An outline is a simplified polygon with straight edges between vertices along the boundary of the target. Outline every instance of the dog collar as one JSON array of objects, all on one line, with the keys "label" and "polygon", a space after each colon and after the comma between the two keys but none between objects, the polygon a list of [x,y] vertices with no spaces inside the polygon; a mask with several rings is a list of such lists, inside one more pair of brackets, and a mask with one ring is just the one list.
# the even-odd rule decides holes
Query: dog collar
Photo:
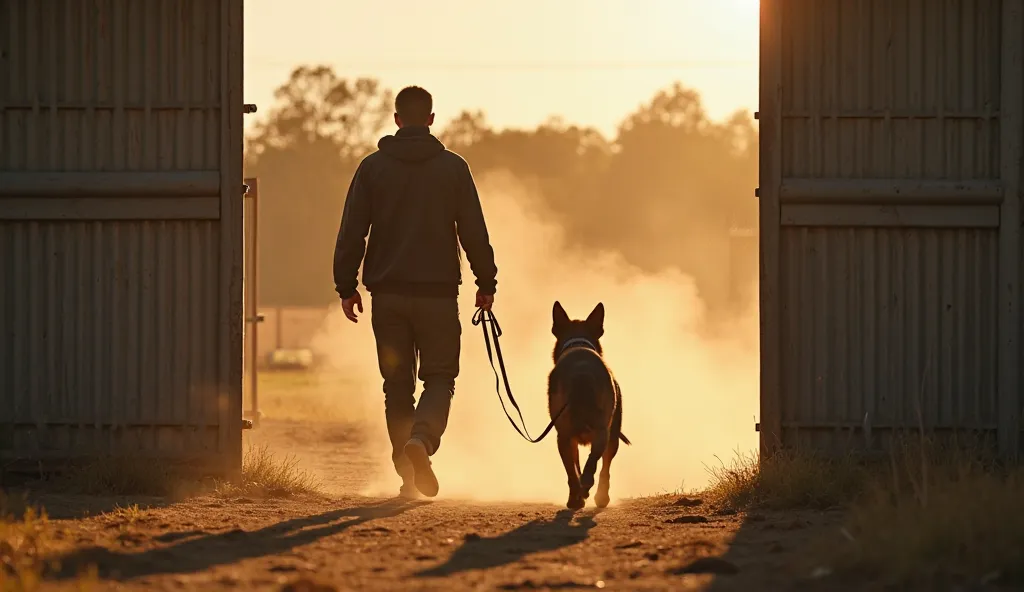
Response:
[{"label": "dog collar", "polygon": [[584,337],[576,337],[565,341],[559,351],[558,357],[560,357],[571,349],[578,348],[585,348],[590,349],[596,352],[598,349],[594,342]]}]

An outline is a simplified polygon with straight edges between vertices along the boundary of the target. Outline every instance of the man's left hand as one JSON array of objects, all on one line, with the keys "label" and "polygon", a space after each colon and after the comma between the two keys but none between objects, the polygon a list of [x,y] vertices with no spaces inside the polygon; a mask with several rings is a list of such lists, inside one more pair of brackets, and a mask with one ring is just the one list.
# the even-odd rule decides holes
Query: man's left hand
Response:
[{"label": "man's left hand", "polygon": [[342,305],[345,316],[353,323],[358,323],[358,319],[355,311],[357,308],[360,315],[363,311],[363,308],[360,293],[357,291],[349,298],[342,300]]},{"label": "man's left hand", "polygon": [[479,291],[478,291],[476,295],[476,300],[475,305],[480,308],[486,311],[490,311],[493,305],[494,301],[494,294],[485,294]]}]

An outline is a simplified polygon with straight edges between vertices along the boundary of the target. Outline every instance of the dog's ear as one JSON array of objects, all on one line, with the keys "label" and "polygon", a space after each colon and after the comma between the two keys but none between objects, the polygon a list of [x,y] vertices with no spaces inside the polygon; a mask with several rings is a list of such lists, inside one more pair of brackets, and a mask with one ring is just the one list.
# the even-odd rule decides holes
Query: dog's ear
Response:
[{"label": "dog's ear", "polygon": [[603,335],[604,329],[603,327],[605,315],[605,310],[603,304],[599,302],[595,308],[590,314],[586,320],[587,325],[597,338],[599,338]]},{"label": "dog's ear", "polygon": [[558,300],[553,305],[552,317],[553,321],[552,328],[552,333],[557,337],[565,327],[569,325],[571,322],[566,312]]}]

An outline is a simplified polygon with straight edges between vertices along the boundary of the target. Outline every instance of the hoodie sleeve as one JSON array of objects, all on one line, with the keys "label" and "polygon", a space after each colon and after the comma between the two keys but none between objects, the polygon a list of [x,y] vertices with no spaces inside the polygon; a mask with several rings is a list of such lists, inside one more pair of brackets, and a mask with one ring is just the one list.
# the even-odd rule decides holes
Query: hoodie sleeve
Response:
[{"label": "hoodie sleeve", "polygon": [[456,223],[459,240],[466,254],[472,270],[476,278],[476,284],[482,293],[493,295],[496,291],[496,277],[497,271],[477,189],[468,164],[463,161],[462,166]]},{"label": "hoodie sleeve", "polygon": [[333,271],[336,290],[341,298],[345,299],[354,295],[358,286],[357,274],[365,252],[365,240],[370,228],[370,201],[366,183],[365,160],[357,169],[350,184],[345,203],[334,256]]}]

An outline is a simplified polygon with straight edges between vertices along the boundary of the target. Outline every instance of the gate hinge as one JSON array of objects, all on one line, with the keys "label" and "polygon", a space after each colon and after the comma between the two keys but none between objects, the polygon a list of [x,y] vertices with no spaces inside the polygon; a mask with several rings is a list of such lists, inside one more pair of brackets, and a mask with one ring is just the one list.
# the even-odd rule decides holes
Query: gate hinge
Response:
[{"label": "gate hinge", "polygon": [[257,112],[257,104],[243,104],[243,114],[251,114]]},{"label": "gate hinge", "polygon": [[754,120],[759,120],[760,115],[759,111],[755,111],[753,115]]},{"label": "gate hinge", "polygon": [[756,422],[755,425],[755,432],[760,432],[761,425],[760,422]]},{"label": "gate hinge", "polygon": [[754,190],[754,196],[758,198],[760,197],[760,188],[758,187],[757,186]]}]

